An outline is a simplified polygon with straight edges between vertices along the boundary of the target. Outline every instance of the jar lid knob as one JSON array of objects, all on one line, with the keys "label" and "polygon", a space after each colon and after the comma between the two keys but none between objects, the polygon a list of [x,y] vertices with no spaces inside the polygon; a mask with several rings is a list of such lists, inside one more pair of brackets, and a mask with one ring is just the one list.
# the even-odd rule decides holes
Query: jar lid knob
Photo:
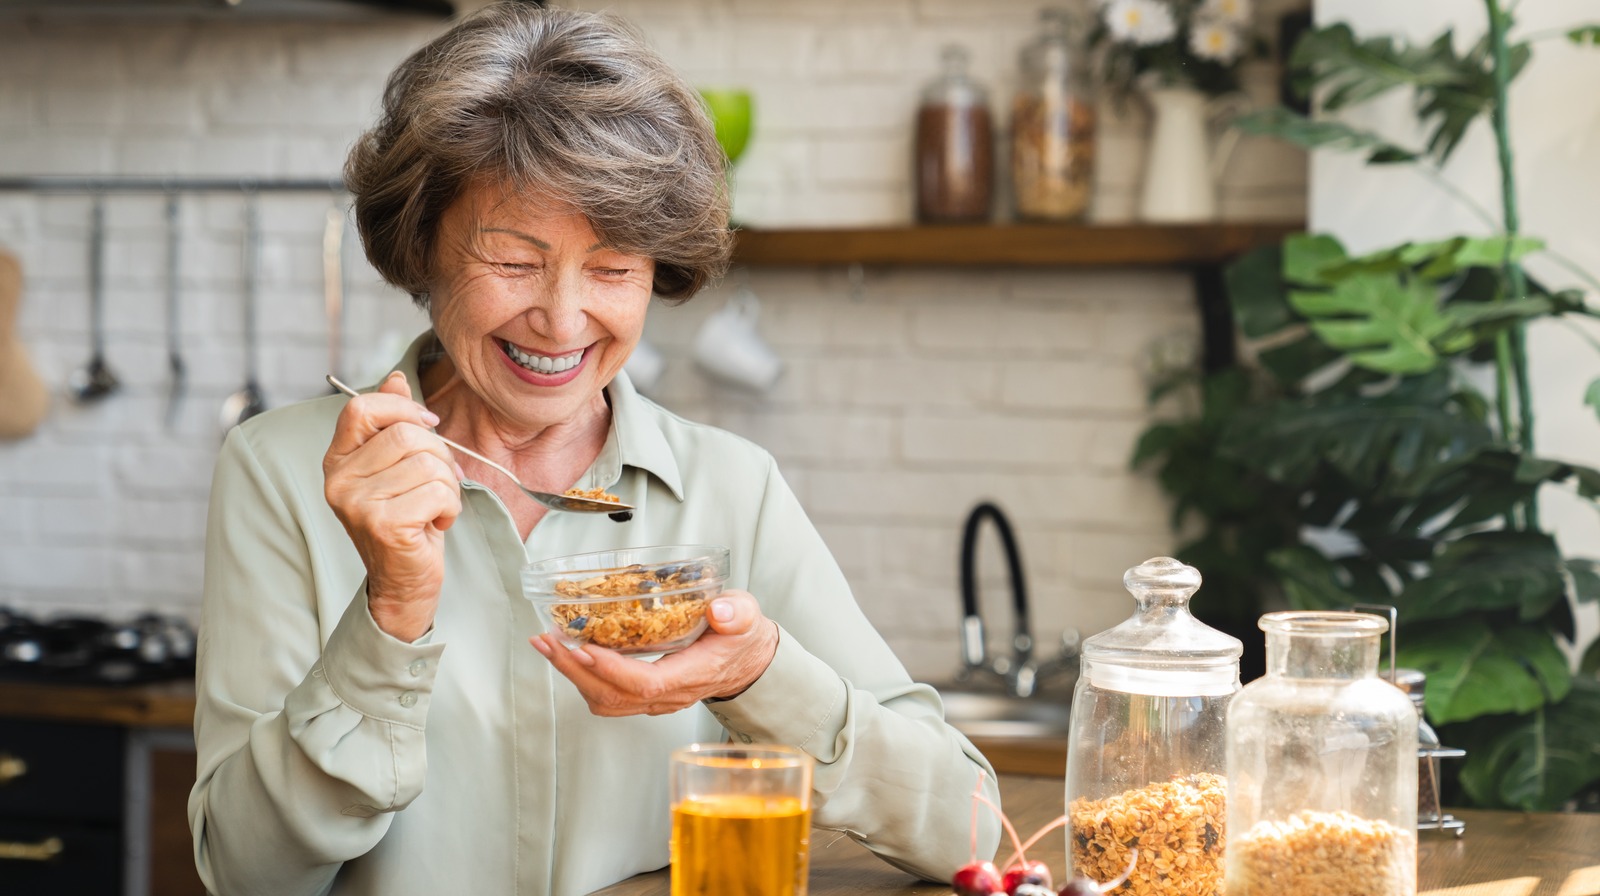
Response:
[{"label": "jar lid knob", "polygon": [[1126,588],[1142,601],[1147,596],[1153,594],[1164,594],[1189,598],[1202,585],[1202,577],[1199,570],[1170,557],[1154,557],[1126,571],[1123,581]]}]

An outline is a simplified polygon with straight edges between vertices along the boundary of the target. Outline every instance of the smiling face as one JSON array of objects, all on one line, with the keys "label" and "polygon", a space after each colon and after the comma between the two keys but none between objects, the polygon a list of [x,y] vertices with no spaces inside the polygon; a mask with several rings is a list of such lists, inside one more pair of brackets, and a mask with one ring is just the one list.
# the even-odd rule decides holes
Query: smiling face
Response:
[{"label": "smiling face", "polygon": [[566,204],[543,202],[493,184],[471,186],[446,212],[439,225],[429,309],[434,328],[459,378],[499,424],[534,434],[552,425],[583,422],[592,413],[604,411],[601,390],[614,378],[640,338],[651,294],[654,261],[603,246],[586,218]]}]

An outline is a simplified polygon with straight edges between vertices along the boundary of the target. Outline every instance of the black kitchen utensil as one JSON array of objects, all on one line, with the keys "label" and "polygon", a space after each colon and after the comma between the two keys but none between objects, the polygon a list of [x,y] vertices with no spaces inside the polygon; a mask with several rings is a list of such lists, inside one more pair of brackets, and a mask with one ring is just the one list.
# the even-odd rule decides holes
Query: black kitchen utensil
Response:
[{"label": "black kitchen utensil", "polygon": [[79,403],[93,403],[117,391],[121,382],[110,369],[105,357],[104,313],[105,223],[104,196],[96,195],[92,207],[89,241],[89,324],[91,340],[91,355],[87,363],[72,374],[69,383],[70,395]]}]

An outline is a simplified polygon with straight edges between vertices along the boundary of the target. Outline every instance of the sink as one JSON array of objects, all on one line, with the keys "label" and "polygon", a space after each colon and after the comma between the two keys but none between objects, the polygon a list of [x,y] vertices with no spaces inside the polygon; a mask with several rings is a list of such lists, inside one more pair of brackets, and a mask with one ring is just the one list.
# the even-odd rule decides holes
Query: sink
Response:
[{"label": "sink", "polygon": [[1070,691],[1058,693],[1052,690],[1032,697],[1022,698],[996,691],[976,691],[957,687],[939,689],[948,723],[970,738],[1038,739],[1065,739],[1069,732],[1070,706]]}]

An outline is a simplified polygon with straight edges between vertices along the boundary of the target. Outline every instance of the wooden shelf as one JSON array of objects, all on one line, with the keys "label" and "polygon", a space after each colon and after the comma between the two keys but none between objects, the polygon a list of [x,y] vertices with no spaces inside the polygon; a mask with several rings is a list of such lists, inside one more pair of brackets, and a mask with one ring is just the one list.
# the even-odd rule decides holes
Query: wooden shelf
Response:
[{"label": "wooden shelf", "polygon": [[141,727],[192,728],[195,702],[193,681],[182,680],[120,687],[89,685],[7,682],[0,683],[0,718],[13,718]]},{"label": "wooden shelf", "polygon": [[1136,266],[1189,267],[1220,264],[1250,249],[1304,230],[1304,222],[1232,222],[1197,225],[961,225],[804,229],[740,229],[733,263],[748,265],[848,265],[853,264],[951,266],[1008,265],[1078,267]]}]

